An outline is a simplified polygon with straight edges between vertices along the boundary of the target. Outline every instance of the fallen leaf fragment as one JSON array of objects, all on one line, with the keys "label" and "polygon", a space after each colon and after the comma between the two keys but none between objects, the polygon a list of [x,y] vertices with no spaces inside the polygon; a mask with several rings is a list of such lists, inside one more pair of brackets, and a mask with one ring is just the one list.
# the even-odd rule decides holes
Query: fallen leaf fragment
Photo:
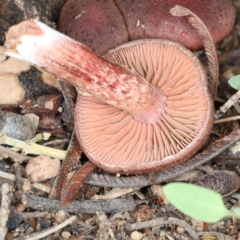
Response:
[{"label": "fallen leaf fragment", "polygon": [[135,215],[137,222],[147,221],[151,219],[151,214],[155,212],[155,209],[154,209],[147,205],[140,205],[139,207],[138,205],[137,211],[136,209]]},{"label": "fallen leaf fragment", "polygon": [[25,170],[30,181],[33,182],[40,182],[54,177],[58,174],[60,167],[60,160],[58,159],[53,159],[47,156],[37,156],[39,157],[32,158],[26,166]]},{"label": "fallen leaf fragment", "polygon": [[211,189],[221,194],[222,195],[228,195],[236,191],[240,188],[240,177],[234,172],[229,171],[225,170],[224,171],[216,170],[213,173],[207,174],[198,178],[191,182],[194,184]]}]

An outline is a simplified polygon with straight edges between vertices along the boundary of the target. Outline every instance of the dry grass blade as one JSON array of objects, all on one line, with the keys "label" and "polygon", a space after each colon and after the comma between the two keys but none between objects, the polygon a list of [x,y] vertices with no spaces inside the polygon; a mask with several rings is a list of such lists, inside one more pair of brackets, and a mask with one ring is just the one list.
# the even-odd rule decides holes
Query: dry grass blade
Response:
[{"label": "dry grass blade", "polygon": [[87,162],[83,167],[76,172],[69,182],[67,187],[62,195],[62,199],[61,208],[64,208],[74,201],[81,187],[84,186],[84,181],[88,175],[94,171],[97,167],[90,162]]},{"label": "dry grass blade", "polygon": [[70,88],[70,85],[63,81],[59,81],[59,86],[60,84],[61,91],[64,97],[66,106],[66,110],[68,115],[68,118],[69,122],[74,123],[74,116],[75,108],[73,99]]},{"label": "dry grass blade", "polygon": [[77,140],[74,132],[73,132],[67,152],[66,156],[63,162],[60,173],[59,172],[58,176],[55,181],[54,186],[50,195],[50,199],[60,199],[61,197],[61,195],[64,190],[66,186],[66,184],[68,173],[72,171],[73,169],[73,167],[77,166],[79,163],[79,159],[81,156],[82,151],[81,150],[79,144]]},{"label": "dry grass blade", "polygon": [[49,235],[54,233],[68,225],[75,221],[78,218],[75,216],[71,216],[70,218],[58,225],[51,228],[47,230],[41,231],[43,232],[36,233],[32,235],[28,236],[27,236],[23,239],[30,240],[34,240],[41,239]]}]

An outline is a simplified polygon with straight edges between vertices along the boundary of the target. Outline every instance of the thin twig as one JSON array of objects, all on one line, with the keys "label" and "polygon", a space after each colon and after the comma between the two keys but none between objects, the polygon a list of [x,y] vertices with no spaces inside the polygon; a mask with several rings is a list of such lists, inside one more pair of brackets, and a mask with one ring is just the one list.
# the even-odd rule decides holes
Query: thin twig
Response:
[{"label": "thin twig", "polygon": [[43,191],[43,192],[50,193],[52,188],[50,187],[52,186],[40,183],[33,183],[32,186],[33,188]]},{"label": "thin twig", "polygon": [[24,213],[19,213],[24,219],[25,220],[33,218],[36,218],[45,217],[49,215],[49,213],[45,212],[22,212]]},{"label": "thin twig", "polygon": [[66,151],[61,150],[47,147],[34,143],[24,142],[20,140],[14,139],[2,134],[0,136],[0,144],[6,144],[8,145],[17,147],[22,149],[25,154],[44,155],[49,156],[55,158],[62,159],[65,157],[66,153]]},{"label": "thin twig", "polygon": [[4,240],[7,232],[6,222],[7,223],[10,211],[9,208],[10,201],[8,193],[9,193],[10,189],[10,185],[6,183],[2,184],[2,197],[0,213],[0,240]]},{"label": "thin twig", "polygon": [[77,218],[77,216],[71,216],[70,218],[58,225],[48,229],[49,230],[45,230],[38,233],[35,233],[29,236],[25,236],[24,239],[27,240],[34,240],[41,239],[54,233],[68,225],[75,221]]},{"label": "thin twig", "polygon": [[[115,199],[111,200],[106,200],[100,201],[102,200],[92,201],[94,200],[75,201],[65,208],[64,207],[65,212],[74,213],[80,213],[95,214],[96,211],[102,211],[106,213],[113,213],[127,211],[131,212],[135,211],[137,205],[133,199]],[[38,197],[33,195],[26,194],[26,196],[27,206],[34,209],[47,211],[49,212],[59,210],[61,205],[60,206],[61,202],[57,200],[52,200],[45,198]]]},{"label": "thin twig", "polygon": [[234,105],[236,110],[237,110],[239,114],[240,111],[240,108],[238,104],[237,103],[238,99],[239,101],[240,95],[240,90],[233,95],[232,96],[228,93],[226,89],[223,85],[222,81],[220,81],[219,84],[226,96],[230,98],[229,99],[224,105],[220,107],[218,111],[216,111],[215,116],[215,120],[217,120],[221,118],[232,105]]},{"label": "thin twig", "polygon": [[131,224],[126,224],[124,225],[124,229],[129,232],[131,232],[135,230],[146,228],[150,228],[156,226],[161,226],[167,224],[179,225],[180,226],[184,228],[189,234],[192,239],[197,240],[199,239],[198,235],[194,229],[189,224],[182,220],[175,218],[170,217],[167,221],[163,218],[157,218],[149,221],[139,222]]},{"label": "thin twig", "polygon": [[5,182],[9,184],[13,184],[14,183],[16,179],[15,175],[1,171],[0,172],[0,180],[1,182]]},{"label": "thin twig", "polygon": [[214,124],[217,124],[231,121],[240,120],[240,116],[233,116],[235,117],[230,117],[218,120],[216,120],[215,119]]},{"label": "thin twig", "polygon": [[67,138],[65,139],[58,139],[50,141],[47,142],[42,145],[46,146],[51,146],[56,145],[65,144],[69,143],[70,140]]},{"label": "thin twig", "polygon": [[[16,181],[16,176],[13,174],[8,173],[1,171],[0,172],[0,181],[3,182],[7,183],[11,185]],[[45,184],[38,183],[35,183],[31,184],[31,187],[33,187],[44,192],[50,193],[49,192],[51,191],[51,187],[45,185]],[[29,181],[28,179],[24,178],[21,179],[24,181]]]},{"label": "thin twig", "polygon": [[121,197],[123,195],[125,195],[135,191],[135,190],[139,190],[141,188],[113,188],[113,189],[109,191],[109,192],[104,195],[95,195],[91,198],[94,200],[100,200],[113,199]]}]

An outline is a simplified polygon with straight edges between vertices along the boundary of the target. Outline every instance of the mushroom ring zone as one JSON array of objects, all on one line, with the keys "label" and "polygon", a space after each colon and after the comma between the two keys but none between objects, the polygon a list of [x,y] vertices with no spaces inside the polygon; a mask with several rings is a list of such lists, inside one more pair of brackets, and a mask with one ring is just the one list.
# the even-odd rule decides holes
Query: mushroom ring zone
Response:
[{"label": "mushroom ring zone", "polygon": [[207,75],[202,65],[192,52],[177,43],[165,40],[152,40],[138,40],[124,44],[108,52],[104,57],[108,61],[121,65],[136,72],[152,84],[160,88],[165,98],[164,106],[158,119],[152,123],[146,123],[136,120],[129,112],[110,105],[92,96],[78,96],[75,118],[77,136],[84,151],[88,158],[96,165],[108,172],[121,173],[141,173],[154,172],[174,166],[182,162],[186,161],[199,150],[209,135],[213,124],[213,101],[208,89]]}]

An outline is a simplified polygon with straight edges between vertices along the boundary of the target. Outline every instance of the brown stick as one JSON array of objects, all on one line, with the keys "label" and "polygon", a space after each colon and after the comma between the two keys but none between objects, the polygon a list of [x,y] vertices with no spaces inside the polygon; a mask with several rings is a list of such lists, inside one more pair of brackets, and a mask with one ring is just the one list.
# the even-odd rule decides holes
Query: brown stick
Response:
[{"label": "brown stick", "polygon": [[[102,201],[100,200],[94,201],[90,200],[80,201],[75,201],[68,206],[64,209],[67,212],[72,213],[76,213],[74,214],[80,213],[95,214],[96,211],[102,211],[106,213],[113,213],[127,211],[133,212],[136,208],[136,204],[133,199],[115,199],[113,200],[106,200]],[[51,200],[44,198],[38,197],[31,195],[27,194],[29,195],[26,195],[27,206],[34,209],[44,211],[55,211],[60,209],[61,202],[57,200]]]}]

